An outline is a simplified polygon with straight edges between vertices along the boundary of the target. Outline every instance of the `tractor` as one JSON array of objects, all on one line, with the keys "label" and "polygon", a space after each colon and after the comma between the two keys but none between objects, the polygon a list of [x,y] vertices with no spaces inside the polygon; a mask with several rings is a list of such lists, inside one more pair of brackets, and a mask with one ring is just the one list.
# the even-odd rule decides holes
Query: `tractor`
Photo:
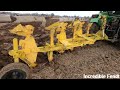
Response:
[{"label": "tractor", "polygon": [[90,31],[92,32],[90,33],[95,33],[101,28],[102,22],[101,24],[102,21],[101,16],[105,16],[107,20],[104,32],[105,32],[105,33],[108,37],[109,41],[114,42],[112,43],[117,42],[119,42],[120,40],[120,11],[100,11],[100,13],[98,14],[92,15],[91,20],[90,18],[90,23],[94,23],[93,24]]}]

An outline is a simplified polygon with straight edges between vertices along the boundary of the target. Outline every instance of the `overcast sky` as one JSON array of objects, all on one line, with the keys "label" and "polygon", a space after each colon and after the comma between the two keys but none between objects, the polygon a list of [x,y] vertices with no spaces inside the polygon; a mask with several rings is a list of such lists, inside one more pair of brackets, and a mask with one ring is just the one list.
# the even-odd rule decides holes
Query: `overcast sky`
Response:
[{"label": "overcast sky", "polygon": [[93,14],[98,14],[100,12],[98,11],[5,11],[8,12],[23,13],[34,13],[45,14],[49,14],[54,13],[56,15],[60,15],[61,16],[65,15],[70,16],[83,16],[81,17],[86,16],[91,16]]}]

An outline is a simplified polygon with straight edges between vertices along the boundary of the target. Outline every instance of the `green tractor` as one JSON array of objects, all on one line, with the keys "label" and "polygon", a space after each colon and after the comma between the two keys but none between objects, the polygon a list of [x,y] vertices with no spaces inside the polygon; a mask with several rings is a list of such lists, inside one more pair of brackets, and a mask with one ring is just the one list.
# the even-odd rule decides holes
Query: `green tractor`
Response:
[{"label": "green tractor", "polygon": [[92,15],[91,20],[90,18],[90,23],[94,23],[93,24],[91,28],[90,33],[96,33],[99,29],[100,31],[100,29],[102,25],[102,21],[101,16],[106,16],[106,20],[107,20],[105,28],[105,33],[108,37],[109,41],[113,42],[117,42],[120,41],[120,11],[100,11],[100,13],[98,14]]}]

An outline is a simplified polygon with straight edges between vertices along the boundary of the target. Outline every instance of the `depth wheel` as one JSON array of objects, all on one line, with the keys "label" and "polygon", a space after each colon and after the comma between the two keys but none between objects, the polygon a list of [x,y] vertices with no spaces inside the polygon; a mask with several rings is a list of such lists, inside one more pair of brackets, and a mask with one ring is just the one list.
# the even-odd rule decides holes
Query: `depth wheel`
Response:
[{"label": "depth wheel", "polygon": [[9,64],[3,67],[0,72],[0,79],[29,79],[30,77],[30,70],[28,66],[22,63],[13,63]]}]

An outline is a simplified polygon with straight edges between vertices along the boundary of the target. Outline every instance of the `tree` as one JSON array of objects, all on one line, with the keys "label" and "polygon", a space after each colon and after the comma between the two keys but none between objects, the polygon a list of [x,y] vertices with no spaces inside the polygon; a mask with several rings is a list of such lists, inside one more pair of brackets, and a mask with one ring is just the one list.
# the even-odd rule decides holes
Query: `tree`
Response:
[{"label": "tree", "polygon": [[54,13],[51,13],[51,17],[55,16]]}]

